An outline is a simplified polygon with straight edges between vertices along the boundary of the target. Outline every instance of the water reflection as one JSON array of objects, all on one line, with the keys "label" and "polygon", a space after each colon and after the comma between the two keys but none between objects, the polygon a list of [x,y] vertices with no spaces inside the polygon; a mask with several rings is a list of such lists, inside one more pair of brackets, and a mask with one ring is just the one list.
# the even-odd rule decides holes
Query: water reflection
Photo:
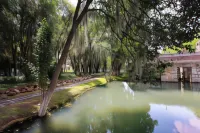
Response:
[{"label": "water reflection", "polygon": [[150,104],[151,108],[150,112],[148,113],[151,115],[152,119],[154,119],[158,120],[159,126],[156,126],[154,132],[157,133],[195,133],[199,133],[200,131],[200,120],[193,112],[193,111],[183,106],[175,106],[159,104]]},{"label": "water reflection", "polygon": [[[200,99],[199,95],[195,95],[188,91],[184,91],[184,95],[181,95],[181,89],[179,89],[166,83],[167,88],[160,91],[159,89],[155,90],[139,91],[135,91],[135,95],[134,100],[132,95],[127,92],[123,92],[123,84],[120,82],[114,82],[109,84],[106,88],[99,87],[87,93],[77,100],[71,108],[63,108],[59,110],[54,112],[51,117],[40,119],[22,124],[12,128],[10,132],[14,131],[18,133],[195,133],[200,132],[200,120],[195,114],[200,107],[198,103]],[[172,88],[176,88],[173,90]]]},{"label": "water reflection", "polygon": [[198,127],[196,127],[190,124],[186,124],[180,121],[175,121],[174,124],[176,128],[174,131],[174,133],[199,133],[200,132],[199,128],[199,124]]},{"label": "water reflection", "polygon": [[[192,133],[200,133],[200,119],[189,109],[185,107],[181,106],[175,106],[160,104],[150,104],[146,106],[141,108],[136,108],[132,110],[125,110],[121,108],[111,108],[106,110],[106,112],[97,112],[91,111],[88,113],[83,114],[81,113],[74,117],[75,121],[70,121],[72,120],[66,116],[67,109],[62,109],[58,114],[58,112],[51,117],[44,119],[36,120],[34,124],[32,122],[32,126],[25,130],[21,131],[21,133],[66,133],[64,132],[71,133],[134,133]],[[74,115],[69,113],[68,115]]]},{"label": "water reflection", "polygon": [[173,82],[175,83],[169,82],[162,82],[162,89],[179,89],[183,91],[185,90],[200,91],[200,83],[196,83],[182,82]]},{"label": "water reflection", "polygon": [[56,122],[58,121],[53,118],[49,118],[44,120],[37,121],[37,124],[41,125],[38,127],[34,126],[31,130],[25,130],[21,133],[50,133],[48,132],[55,133],[60,133],[64,132],[71,133],[133,133],[133,131],[136,133],[153,133],[155,125],[159,124],[158,123],[157,120],[153,120],[149,114],[150,106],[149,107],[149,108],[134,110],[128,110],[130,111],[119,109],[113,109],[109,110],[106,114],[101,114],[93,112],[94,113],[84,115],[80,115],[77,122],[75,122],[73,126],[69,124],[72,123],[67,120],[68,119],[63,117],[61,121],[58,123]]},{"label": "water reflection", "polygon": [[[93,115],[92,119],[90,119],[85,123],[84,122],[87,118],[82,117],[78,123],[83,123],[85,124],[80,124],[82,125],[81,128],[83,132],[90,132],[94,133],[98,132],[103,133],[107,132],[116,133],[133,133],[133,131],[137,133],[152,133],[154,130],[155,125],[157,125],[157,120],[152,120],[148,112],[150,108],[146,108],[146,109],[137,110],[137,111],[134,110],[130,111],[118,109],[111,110],[105,114],[97,114]],[[89,127],[89,125],[93,128],[87,128],[85,127]]]}]

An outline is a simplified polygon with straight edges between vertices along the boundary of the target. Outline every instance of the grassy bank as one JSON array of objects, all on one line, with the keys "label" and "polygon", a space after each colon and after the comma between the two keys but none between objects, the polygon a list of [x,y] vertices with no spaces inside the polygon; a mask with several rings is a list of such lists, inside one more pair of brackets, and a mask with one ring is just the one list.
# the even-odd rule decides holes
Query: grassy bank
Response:
[{"label": "grassy bank", "polygon": [[122,75],[118,76],[111,76],[110,79],[112,81],[127,81],[128,80],[128,76],[126,75]]},{"label": "grassy bank", "polygon": [[[20,122],[28,118],[30,118],[34,116],[37,116],[37,114],[39,107],[38,105],[40,101],[40,97],[37,97],[30,100],[27,100],[23,102],[11,105],[1,108],[0,109],[0,126],[1,124],[0,131],[17,122]],[[99,78],[92,81],[75,86],[68,89],[57,92],[53,95],[52,99],[50,102],[48,111],[49,110],[50,110],[58,108],[58,107],[66,105],[73,102],[76,98],[85,92],[92,89],[92,87],[94,87],[100,85],[106,84],[106,82],[105,78]]]}]

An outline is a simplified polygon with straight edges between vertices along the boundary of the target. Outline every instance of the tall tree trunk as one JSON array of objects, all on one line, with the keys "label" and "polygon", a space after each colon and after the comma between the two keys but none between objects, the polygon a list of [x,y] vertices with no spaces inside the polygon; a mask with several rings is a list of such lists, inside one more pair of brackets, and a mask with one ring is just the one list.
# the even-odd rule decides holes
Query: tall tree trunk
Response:
[{"label": "tall tree trunk", "polygon": [[56,69],[53,75],[53,77],[50,84],[49,90],[46,92],[40,108],[39,115],[40,116],[44,116],[46,113],[47,108],[49,103],[54,91],[54,89],[56,86],[58,78],[59,75],[62,67],[62,65],[64,62],[68,52],[69,48],[75,32],[77,27],[77,24],[75,24],[73,25],[68,37],[66,44],[60,59],[59,60],[57,66],[56,64]]},{"label": "tall tree trunk", "polygon": [[9,66],[8,73],[9,71],[9,76],[12,76],[12,71],[11,62],[9,60]]},{"label": "tall tree trunk", "polygon": [[[89,69],[89,74],[92,74],[92,67],[91,56],[89,58],[89,67],[88,65]],[[90,54],[90,53],[89,52],[89,54]]]},{"label": "tall tree trunk", "polygon": [[[13,46],[12,49],[13,62],[14,66],[13,64],[14,68],[14,76],[17,76],[17,60],[16,56],[17,50],[16,46]],[[12,45],[13,45],[13,44],[12,43]]]},{"label": "tall tree trunk", "polygon": [[71,43],[78,26],[82,20],[85,14],[87,13],[89,6],[93,0],[87,0],[85,6],[79,16],[79,11],[81,4],[81,0],[78,0],[78,1],[75,12],[74,16],[73,21],[72,27],[69,34],[60,58],[57,65],[51,81],[50,86],[47,92],[46,92],[40,107],[39,114],[37,115],[42,116],[44,116],[46,113],[48,105],[54,92],[54,90],[56,86],[58,78],[59,75],[63,64],[67,56]]}]

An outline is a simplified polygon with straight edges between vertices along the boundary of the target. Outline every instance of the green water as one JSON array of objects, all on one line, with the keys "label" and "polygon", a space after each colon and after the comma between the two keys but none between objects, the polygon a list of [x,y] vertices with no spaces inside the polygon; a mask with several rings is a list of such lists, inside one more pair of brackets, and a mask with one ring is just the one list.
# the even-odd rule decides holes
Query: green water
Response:
[{"label": "green water", "polygon": [[198,117],[198,112],[200,115],[200,93],[187,88],[187,90],[183,89],[178,89],[178,85],[175,84],[169,85],[167,83],[163,89],[150,89],[141,91],[135,88],[132,90],[136,89],[134,96],[129,93],[130,92],[124,91],[122,82],[113,82],[104,87],[97,87],[93,90],[87,93],[82,96],[75,102],[71,108],[63,108],[56,111],[52,113],[52,116],[44,119],[38,119],[18,125],[7,131],[7,132],[26,133],[200,133],[200,120]]}]

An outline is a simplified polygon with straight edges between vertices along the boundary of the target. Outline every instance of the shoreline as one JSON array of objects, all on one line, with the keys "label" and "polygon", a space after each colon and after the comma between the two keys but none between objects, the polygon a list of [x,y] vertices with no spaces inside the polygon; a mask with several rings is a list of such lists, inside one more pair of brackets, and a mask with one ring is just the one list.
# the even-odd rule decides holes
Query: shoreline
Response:
[{"label": "shoreline", "polygon": [[[0,125],[2,125],[0,128],[0,132],[2,132],[4,131],[13,125],[14,125],[19,122],[22,122],[27,120],[38,116],[38,111],[39,107],[38,104],[40,100],[40,97],[36,97],[36,98],[31,99],[23,102],[14,104],[4,108],[1,109],[5,110],[9,110],[9,111],[1,111],[0,109],[0,118],[4,120],[0,120]],[[83,83],[69,88],[70,89],[65,89],[58,92],[55,92],[51,100],[49,105],[48,112],[50,112],[61,107],[71,103],[76,99],[86,92],[93,89],[94,87],[102,85],[105,85],[107,82],[105,78],[97,78],[92,81],[88,81],[87,83]],[[11,111],[14,110],[14,114],[13,112],[10,114],[9,114],[10,109]],[[4,113],[8,113],[6,114],[4,116]]]}]

